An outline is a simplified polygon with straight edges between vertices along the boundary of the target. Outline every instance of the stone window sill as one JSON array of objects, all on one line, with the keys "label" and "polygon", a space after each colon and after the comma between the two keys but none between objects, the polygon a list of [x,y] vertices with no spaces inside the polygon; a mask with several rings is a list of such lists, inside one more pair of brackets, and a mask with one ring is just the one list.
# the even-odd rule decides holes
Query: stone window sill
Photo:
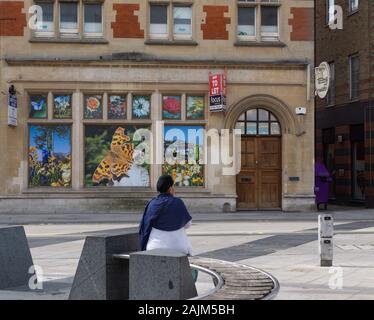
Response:
[{"label": "stone window sill", "polygon": [[166,45],[185,46],[196,46],[199,44],[195,41],[191,40],[162,40],[148,39],[150,40],[146,40],[145,43],[147,45]]},{"label": "stone window sill", "polygon": [[58,38],[38,37],[32,37],[29,41],[29,42],[34,43],[68,43],[89,44],[106,44],[110,43],[105,39],[103,38]]},{"label": "stone window sill", "polygon": [[236,41],[234,44],[234,46],[241,47],[286,47],[286,44],[280,41]]}]

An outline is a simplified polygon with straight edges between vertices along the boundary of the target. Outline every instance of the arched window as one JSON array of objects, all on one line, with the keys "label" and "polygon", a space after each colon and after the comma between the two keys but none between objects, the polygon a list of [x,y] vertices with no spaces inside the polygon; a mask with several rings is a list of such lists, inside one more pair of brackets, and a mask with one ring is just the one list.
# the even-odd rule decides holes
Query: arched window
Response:
[{"label": "arched window", "polygon": [[274,135],[281,135],[281,128],[279,122],[275,116],[271,113],[264,109],[259,108],[255,109],[252,109],[245,112],[238,118],[235,129],[240,129],[243,135],[259,135],[263,136]]}]

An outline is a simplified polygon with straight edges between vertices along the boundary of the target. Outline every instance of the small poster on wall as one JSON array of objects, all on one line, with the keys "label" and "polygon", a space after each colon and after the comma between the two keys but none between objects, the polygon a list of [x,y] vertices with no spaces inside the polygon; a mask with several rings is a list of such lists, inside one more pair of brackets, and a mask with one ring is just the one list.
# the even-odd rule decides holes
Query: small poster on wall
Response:
[{"label": "small poster on wall", "polygon": [[16,126],[18,125],[17,116],[17,96],[13,86],[9,89],[8,98],[8,125],[11,126]]}]

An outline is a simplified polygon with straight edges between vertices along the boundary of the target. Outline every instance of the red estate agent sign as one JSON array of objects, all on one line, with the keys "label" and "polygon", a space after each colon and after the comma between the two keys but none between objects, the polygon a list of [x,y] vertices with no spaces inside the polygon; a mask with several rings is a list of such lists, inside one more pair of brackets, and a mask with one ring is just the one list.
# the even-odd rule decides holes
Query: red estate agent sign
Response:
[{"label": "red estate agent sign", "polygon": [[210,111],[214,112],[225,111],[226,109],[226,75],[224,74],[210,74],[209,78],[210,94]]}]

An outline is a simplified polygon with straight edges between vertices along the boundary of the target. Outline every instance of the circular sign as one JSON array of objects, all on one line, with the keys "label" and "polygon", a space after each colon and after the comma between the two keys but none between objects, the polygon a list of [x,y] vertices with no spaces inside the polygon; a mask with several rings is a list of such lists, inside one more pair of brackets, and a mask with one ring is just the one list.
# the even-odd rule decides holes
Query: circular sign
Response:
[{"label": "circular sign", "polygon": [[316,94],[319,98],[324,99],[328,93],[330,81],[330,67],[328,63],[326,62],[322,62],[319,66],[315,68],[315,84]]}]

